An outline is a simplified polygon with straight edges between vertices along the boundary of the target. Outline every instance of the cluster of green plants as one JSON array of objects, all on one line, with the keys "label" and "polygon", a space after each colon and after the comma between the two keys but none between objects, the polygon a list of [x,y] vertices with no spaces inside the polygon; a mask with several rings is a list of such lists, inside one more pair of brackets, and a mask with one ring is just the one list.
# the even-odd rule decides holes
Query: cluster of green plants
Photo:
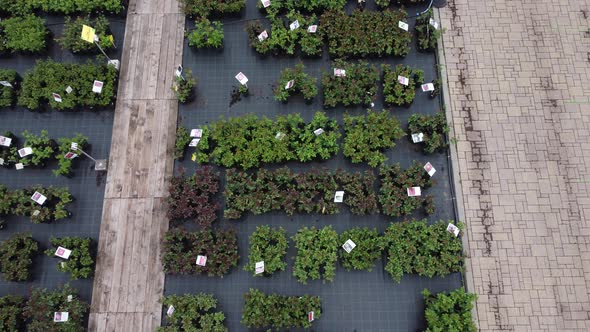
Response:
[{"label": "cluster of green plants", "polygon": [[399,120],[389,114],[389,110],[383,110],[379,112],[368,110],[366,115],[352,116],[347,113],[344,116],[344,125],[345,135],[343,149],[343,155],[351,159],[353,163],[367,162],[371,167],[376,167],[384,163],[387,159],[383,153],[384,149],[390,149],[395,147],[395,140],[405,136],[405,132],[401,129]]},{"label": "cluster of green plants", "polygon": [[37,241],[32,238],[31,234],[19,233],[0,243],[0,272],[2,272],[4,279],[8,281],[26,281],[30,280],[30,272],[33,262],[33,258],[37,253],[39,249]]},{"label": "cluster of green plants", "polygon": [[[442,221],[429,225],[424,220],[410,222],[392,223],[385,232],[381,249],[386,250],[388,258],[385,270],[393,279],[399,283],[403,275],[409,273],[416,273],[422,276],[432,277],[437,276],[445,276],[452,273],[462,271],[464,258],[462,253],[461,240],[446,230],[448,222]],[[457,227],[463,228],[462,223],[457,223]]]},{"label": "cluster of green plants", "polygon": [[[252,21],[246,25],[246,31],[248,35],[251,46],[259,53],[263,55],[273,54],[274,55],[284,54],[293,55],[299,50],[301,55],[311,57],[318,57],[322,55],[323,51],[323,44],[321,31],[316,15],[305,16],[295,11],[290,11],[284,18],[273,14],[268,15],[271,28],[267,29],[259,20]],[[261,40],[257,37],[266,30],[268,34],[268,38]],[[296,21],[299,23],[299,27],[291,31],[290,24]],[[317,25],[317,29],[314,33],[307,30],[310,25]]]},{"label": "cluster of green plants", "polygon": [[[424,72],[419,69],[414,69],[409,66],[405,66],[400,64],[393,69],[388,65],[382,65],[383,71],[383,92],[385,103],[387,104],[399,106],[409,106],[414,100],[416,93],[416,89],[420,87],[424,82]],[[408,85],[404,85],[398,82],[398,76],[402,76],[408,79]]]},{"label": "cluster of green plants", "polygon": [[188,129],[183,126],[179,126],[177,129],[176,135],[174,155],[174,159],[182,161],[184,158],[185,151],[192,139],[188,130]]},{"label": "cluster of green plants", "polygon": [[342,170],[330,171],[326,169],[316,169],[303,173],[294,173],[287,166],[276,170],[261,169],[252,174],[234,169],[228,169],[226,173],[226,184],[224,194],[226,200],[225,219],[240,219],[245,212],[260,214],[276,210],[283,210],[289,215],[296,213],[335,214],[339,212],[338,203],[334,202],[335,191],[345,190],[343,204],[349,207],[352,213],[358,215],[374,213],[378,212],[377,200],[373,188],[375,177],[371,171],[351,173]]},{"label": "cluster of green plants", "polygon": [[398,26],[399,21],[406,21],[407,13],[402,9],[395,11],[387,10],[381,11],[364,11],[356,10],[349,16],[343,10],[333,11],[326,11],[320,18],[323,37],[328,44],[329,54],[334,58],[351,57],[388,56],[406,56],[410,50],[411,34]]},{"label": "cluster of green plants", "polygon": [[[301,62],[293,68],[287,68],[282,71],[278,82],[274,89],[275,100],[285,102],[294,94],[301,93],[306,101],[310,101],[318,94],[317,79],[310,76],[303,71],[305,67]],[[293,86],[287,89],[287,83],[293,80]]]},{"label": "cluster of green plants", "polygon": [[[87,314],[89,310],[89,304],[81,300],[77,294],[77,290],[67,284],[62,287],[52,290],[36,288],[33,289],[25,307],[23,314],[26,324],[26,331],[33,332],[45,332],[49,331],[70,332],[82,332],[87,330]],[[69,316],[67,321],[58,323],[54,322],[54,312],[68,312]]]},{"label": "cluster of green plants", "polygon": [[172,222],[183,221],[189,219],[195,219],[197,224],[203,227],[210,227],[213,222],[217,219],[217,212],[221,205],[213,198],[219,189],[219,174],[213,170],[211,166],[205,166],[196,170],[194,175],[186,178],[182,175],[174,176],[171,180],[169,188],[170,197],[168,199],[168,217]]},{"label": "cluster of green plants", "polygon": [[81,134],[77,134],[71,138],[62,138],[58,139],[59,145],[57,154],[55,156],[58,162],[58,169],[53,170],[53,173],[57,176],[61,175],[64,176],[69,177],[73,176],[73,172],[72,167],[76,159],[68,159],[64,156],[69,152],[76,152],[71,150],[72,143],[78,144],[78,148],[84,151],[89,147],[88,141],[87,137]]},{"label": "cluster of green plants", "polygon": [[[325,160],[330,158],[338,152],[338,145],[337,141],[340,136],[336,120],[327,118],[324,112],[317,112],[310,123],[305,123],[300,114],[291,114],[284,116],[280,116],[274,121],[265,117],[259,118],[255,115],[236,117],[226,120],[222,119],[208,126],[208,130],[204,130],[196,155],[198,162],[203,163],[211,162],[226,167],[238,166],[246,169],[258,166],[262,163],[276,163],[294,160],[301,162],[307,162],[315,160]],[[319,127],[325,131],[320,135],[313,134]]]},{"label": "cluster of green plants", "polygon": [[64,261],[60,258],[56,258],[60,261],[57,265],[57,270],[61,272],[69,272],[72,280],[82,279],[86,279],[90,277],[94,270],[94,245],[91,238],[71,237],[65,237],[61,238],[51,238],[50,241],[52,247],[46,250],[45,254],[50,257],[55,257],[55,253],[59,245],[60,246],[72,251],[67,261]]},{"label": "cluster of green plants", "polygon": [[199,49],[204,48],[216,48],[218,49],[223,47],[224,35],[223,24],[218,21],[211,21],[205,18],[195,22],[195,28],[191,32],[187,33],[188,45],[195,48]]},{"label": "cluster of green plants", "polygon": [[[35,66],[24,75],[21,92],[18,99],[18,104],[30,110],[39,110],[48,103],[53,110],[74,110],[82,108],[90,108],[112,106],[116,95],[117,71],[113,66],[93,64],[89,62],[85,64],[64,64],[50,60],[38,60]],[[95,79],[104,83],[101,94],[92,91]],[[54,92],[61,96],[62,102],[56,102],[52,96]],[[66,92],[68,85],[73,89],[71,93]]]},{"label": "cluster of green plants", "polygon": [[[66,205],[70,203],[73,199],[67,188],[57,188],[51,187],[33,186],[29,188],[10,191],[3,185],[0,184],[0,217],[10,215],[25,216],[30,218],[33,223],[48,223],[69,217],[72,214],[66,209]],[[32,200],[31,197],[36,191],[48,197],[42,206]]]},{"label": "cluster of green plants", "polygon": [[16,52],[32,54],[37,54],[45,51],[49,34],[49,31],[45,25],[45,20],[39,17],[32,15],[28,15],[20,17],[11,17],[0,21],[0,54],[7,52],[16,53]]},{"label": "cluster of green plants", "polygon": [[[395,3],[400,6],[410,6],[426,2],[426,0],[395,0]],[[375,0],[375,3],[381,8],[385,8],[389,7],[389,6],[392,1],[393,0]]]},{"label": "cluster of green plants", "polygon": [[435,295],[426,289],[422,292],[425,302],[425,316],[427,324],[426,332],[451,331],[473,332],[477,331],[472,315],[473,302],[477,299],[477,295],[465,292],[464,288],[460,288],[448,293],[439,293]]},{"label": "cluster of green plants", "polygon": [[[162,261],[165,273],[186,275],[191,274],[205,274],[209,276],[216,276],[223,277],[223,275],[228,273],[231,268],[237,266],[239,258],[236,232],[233,230],[219,230],[215,231],[207,230],[194,232],[190,232],[180,229],[174,229],[167,232],[164,239],[162,251]],[[200,266],[195,263],[199,254],[207,257],[206,266]]]},{"label": "cluster of green plants", "polygon": [[335,76],[333,72],[324,73],[322,77],[322,86],[324,94],[324,107],[334,107],[340,104],[345,106],[358,105],[368,106],[373,102],[373,97],[377,92],[377,83],[379,79],[378,71],[376,67],[365,62],[351,63],[340,60],[335,60],[332,68],[345,70],[345,77]]},{"label": "cluster of green plants", "polygon": [[50,13],[67,15],[75,13],[82,13],[86,14],[93,13],[102,13],[104,12],[116,14],[121,13],[125,8],[123,4],[125,0],[0,0],[0,13],[7,15],[23,15],[38,11]]},{"label": "cluster of green plants", "polygon": [[321,12],[327,10],[333,10],[342,9],[346,4],[346,0],[272,0],[269,7],[264,8],[262,2],[258,2],[258,9],[265,11],[269,14],[277,14],[281,12],[289,11],[294,9],[309,12]]},{"label": "cluster of green plants", "polygon": [[431,9],[417,17],[415,29],[416,33],[418,50],[428,52],[434,52],[437,45],[437,41],[441,35],[441,30],[436,28],[430,24],[430,20],[433,19],[433,14]]},{"label": "cluster of green plants", "polygon": [[197,294],[173,295],[164,297],[162,302],[166,309],[171,306],[175,309],[172,314],[166,316],[166,326],[158,327],[156,332],[169,332],[190,331],[227,332],[228,330],[224,325],[225,316],[223,312],[219,312],[215,310],[217,306],[217,301],[212,294],[199,293]]},{"label": "cluster of green plants", "polygon": [[241,323],[250,328],[267,328],[277,330],[288,330],[292,328],[310,328],[312,324],[308,318],[309,313],[313,311],[314,320],[321,318],[321,299],[317,296],[285,296],[274,294],[267,295],[256,289],[251,289],[245,296],[245,303]]},{"label": "cluster of green plants", "polygon": [[[285,257],[288,246],[288,242],[284,228],[274,229],[265,225],[257,226],[256,231],[251,234],[249,239],[250,251],[249,249],[248,263],[244,266],[244,270],[253,273],[254,276],[269,276],[278,271],[284,271],[287,265],[285,261]],[[264,261],[264,273],[256,274],[256,262]]]},{"label": "cluster of green plants", "polygon": [[410,134],[414,134],[423,133],[423,140],[422,144],[424,145],[424,152],[429,153],[433,153],[437,151],[442,151],[447,148],[446,135],[449,131],[444,112],[439,112],[436,114],[431,116],[427,115],[415,114],[411,115],[408,121],[408,130]]},{"label": "cluster of green plants", "polygon": [[11,107],[15,105],[17,97],[17,94],[20,88],[20,77],[15,70],[5,69],[0,69],[0,81],[5,81],[12,85],[12,87],[8,86],[0,85],[0,108]]},{"label": "cluster of green plants", "polygon": [[213,16],[224,16],[239,13],[245,6],[246,0],[218,0],[214,1],[210,0],[181,0],[180,5],[185,14],[191,17],[206,18]]},{"label": "cluster of green plants", "polygon": [[67,16],[64,25],[64,29],[63,36],[56,39],[63,48],[69,50],[73,53],[78,54],[97,54],[100,52],[97,46],[93,43],[84,40],[80,37],[83,29],[83,25],[91,26],[95,29],[95,33],[99,38],[98,44],[106,52],[115,47],[110,38],[111,34],[108,18],[101,16],[93,18],[89,16],[84,17],[78,17],[74,19]]},{"label": "cluster of green plants", "polygon": [[24,331],[24,320],[23,313],[25,304],[25,300],[22,296],[8,295],[6,296],[0,297],[0,330],[13,332],[14,331]]},{"label": "cluster of green plants", "polygon": [[172,86],[172,89],[176,95],[179,102],[182,103],[187,103],[192,101],[195,97],[194,88],[197,83],[196,77],[193,77],[192,71],[188,68],[182,76],[177,76]]},{"label": "cluster of green plants", "polygon": [[333,281],[336,267],[338,246],[338,235],[334,229],[329,225],[321,229],[316,229],[315,227],[299,229],[293,238],[295,246],[298,250],[293,269],[293,274],[301,283],[306,284],[308,279],[314,280],[321,279],[324,281]]},{"label": "cluster of green plants", "polygon": [[[426,213],[430,215],[434,213],[434,201],[432,196],[424,194],[423,190],[431,187],[433,183],[430,177],[421,164],[415,161],[409,168],[403,170],[399,164],[380,167],[380,179],[381,183],[379,195],[382,211],[386,215],[396,217],[411,215],[416,210],[421,207],[424,207]],[[422,195],[412,197],[408,196],[407,189],[413,187],[420,187],[422,190]]]},{"label": "cluster of green plants", "polygon": [[339,255],[342,266],[348,270],[365,270],[372,271],[375,265],[375,261],[381,257],[381,238],[376,229],[370,229],[366,227],[362,228],[356,227],[343,232],[339,236],[339,244],[342,245],[348,240],[352,240],[356,246],[349,252],[345,251],[341,246],[339,249]]}]

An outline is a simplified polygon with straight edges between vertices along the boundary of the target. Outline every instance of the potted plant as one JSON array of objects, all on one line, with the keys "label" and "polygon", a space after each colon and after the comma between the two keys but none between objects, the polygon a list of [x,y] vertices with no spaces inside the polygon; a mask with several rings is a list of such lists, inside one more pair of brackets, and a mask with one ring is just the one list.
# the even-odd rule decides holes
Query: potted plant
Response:
[{"label": "potted plant", "polygon": [[308,317],[312,311],[314,320],[320,319],[322,313],[321,306],[321,299],[317,296],[285,296],[273,294],[268,295],[256,289],[251,289],[245,296],[245,303],[241,323],[249,328],[270,328],[278,330],[288,330],[292,328],[310,328],[312,323]]},{"label": "potted plant", "polygon": [[[250,272],[255,276],[269,276],[278,271],[284,271],[287,265],[285,261],[285,257],[288,246],[288,243],[285,230],[283,228],[273,229],[265,225],[257,226],[256,231],[251,234],[249,239],[250,247],[248,259],[248,263],[244,266],[244,270]],[[256,264],[263,261],[263,273],[256,272]]]},{"label": "potted plant", "polygon": [[22,296],[8,295],[6,296],[0,297],[0,330],[5,331],[20,331],[24,330],[25,324],[23,314],[24,306],[25,302]]},{"label": "potted plant", "polygon": [[12,87],[8,86],[0,85],[0,108],[9,107],[13,107],[16,101],[17,93],[20,83],[20,78],[18,74],[15,70],[5,69],[0,69],[0,81],[8,82]]},{"label": "potted plant", "polygon": [[172,307],[174,308],[172,313],[166,315],[166,326],[158,327],[156,331],[161,332],[192,331],[196,331],[227,332],[228,330],[224,325],[225,316],[223,312],[216,311],[217,305],[217,300],[210,294],[199,293],[195,294],[173,295],[164,297],[162,301],[165,311]]},{"label": "potted plant", "polygon": [[[381,239],[376,229],[374,229],[355,227],[344,232],[339,235],[339,244],[341,245],[338,251],[342,266],[348,270],[364,270],[371,271],[375,265],[375,261],[381,257],[380,240]],[[343,248],[351,248],[345,244],[350,241],[355,245],[349,252]]]},{"label": "potted plant", "polygon": [[334,72],[324,72],[322,79],[322,86],[324,94],[324,108],[334,107],[340,104],[346,106],[359,105],[368,106],[373,102],[373,97],[377,92],[377,84],[379,77],[376,67],[368,64],[367,62],[349,63],[337,59],[333,64],[334,69],[342,69],[346,72],[337,76]]},{"label": "potted plant", "polygon": [[98,44],[103,51],[107,52],[115,47],[113,36],[110,30],[109,22],[107,18],[101,15],[93,19],[89,16],[75,18],[67,17],[65,19],[63,36],[55,40],[65,49],[69,50],[75,54],[99,54],[100,51],[95,44],[81,39],[82,30],[84,25],[90,26],[95,29],[95,33],[98,38]]},{"label": "potted plant", "polygon": [[287,68],[282,71],[278,82],[274,89],[274,94],[277,101],[287,102],[288,98],[294,94],[301,93],[306,101],[309,102],[317,95],[318,91],[316,84],[317,80],[303,71],[305,67],[300,63],[293,68]]},{"label": "potted plant", "polygon": [[191,102],[194,98],[194,87],[198,81],[192,75],[192,71],[189,69],[187,69],[184,76],[177,76],[173,84],[172,89],[175,93],[180,103],[186,103]]},{"label": "potted plant", "polygon": [[310,228],[305,227],[299,230],[293,238],[297,252],[294,265],[293,274],[300,283],[307,284],[307,279],[316,280],[321,278],[325,281],[333,281],[335,275],[335,271],[337,258],[338,236],[331,226],[328,226],[318,230],[314,227]]},{"label": "potted plant", "polygon": [[175,144],[174,159],[181,161],[184,159],[184,155],[187,148],[192,139],[188,130],[188,129],[180,125],[177,130]]},{"label": "potted plant", "polygon": [[[62,287],[52,290],[37,288],[33,288],[24,310],[24,315],[27,322],[27,331],[81,331],[85,331],[87,327],[87,315],[89,308],[89,304],[81,300],[77,294],[77,290],[67,284]],[[54,322],[54,312],[68,312],[68,321],[58,323]]]},{"label": "potted plant", "polygon": [[389,216],[397,217],[410,215],[416,210],[422,206],[427,214],[430,215],[434,213],[434,202],[432,196],[426,195],[422,192],[422,196],[408,196],[407,189],[413,187],[419,187],[423,190],[428,189],[433,183],[430,177],[421,164],[415,161],[408,169],[403,170],[399,164],[388,166],[382,166],[379,172],[381,183],[379,194],[379,199],[383,213]]},{"label": "potted plant", "polygon": [[439,151],[443,151],[448,147],[448,143],[446,141],[446,135],[449,130],[446,120],[445,114],[443,112],[439,112],[434,115],[430,115],[412,114],[408,120],[408,130],[410,134],[414,134],[423,133],[423,142],[419,143],[424,147],[424,153],[430,154]]},{"label": "potted plant", "polygon": [[425,303],[425,316],[427,324],[427,331],[454,331],[475,332],[477,329],[473,321],[472,314],[473,302],[477,300],[477,295],[465,292],[464,288],[460,288],[447,293],[439,293],[435,295],[431,293],[428,289],[424,289],[422,293]]},{"label": "potted plant", "polygon": [[0,243],[0,271],[3,275],[5,280],[10,281],[26,281],[30,280],[30,269],[32,268],[33,260],[39,249],[37,241],[32,238],[31,234],[19,233]]},{"label": "potted plant", "polygon": [[33,54],[43,53],[46,48],[46,43],[49,33],[49,31],[45,25],[45,20],[39,17],[32,15],[28,15],[24,16],[17,16],[8,18],[0,21],[0,42],[5,49],[13,53],[19,52]]},{"label": "potted plant", "polygon": [[66,261],[59,259],[60,261],[57,265],[57,270],[61,272],[69,272],[72,280],[82,279],[86,279],[90,277],[94,271],[94,255],[95,249],[91,238],[72,237],[54,238],[49,239],[52,247],[46,250],[45,254],[50,257],[55,257],[55,252],[59,246],[68,249],[72,251],[69,257]]},{"label": "potted plant", "polygon": [[85,151],[88,147],[88,138],[81,134],[77,134],[71,138],[62,138],[58,139],[59,145],[57,153],[56,158],[58,162],[58,168],[53,170],[54,175],[57,176],[61,175],[67,177],[72,177],[73,175],[72,166],[75,160],[71,158],[66,158],[67,153],[72,152],[71,146],[73,142],[74,143],[78,144],[78,148]]},{"label": "potted plant", "polygon": [[30,147],[32,150],[32,154],[24,157],[20,157],[19,162],[23,163],[26,166],[30,166],[45,167],[47,161],[54,157],[55,152],[57,149],[57,143],[53,139],[49,138],[47,130],[42,130],[39,136],[33,134],[25,130],[22,134],[25,139],[22,147]]},{"label": "potted plant", "polygon": [[[398,106],[409,106],[415,98],[416,90],[424,81],[424,71],[417,69],[413,69],[409,66],[405,66],[400,64],[393,69],[388,65],[382,65],[383,71],[383,88],[384,100],[386,104]],[[400,75],[403,79],[407,79],[407,84],[400,83]]]},{"label": "potted plant", "polygon": [[203,49],[207,48],[220,49],[223,47],[224,33],[223,28],[223,24],[218,21],[210,21],[205,18],[195,22],[195,29],[186,35],[188,40],[188,45],[197,49]]},{"label": "potted plant", "polygon": [[441,35],[441,30],[437,27],[433,26],[430,22],[433,17],[432,8],[417,17],[415,26],[417,47],[418,50],[424,52],[434,52],[437,46],[437,41]]}]

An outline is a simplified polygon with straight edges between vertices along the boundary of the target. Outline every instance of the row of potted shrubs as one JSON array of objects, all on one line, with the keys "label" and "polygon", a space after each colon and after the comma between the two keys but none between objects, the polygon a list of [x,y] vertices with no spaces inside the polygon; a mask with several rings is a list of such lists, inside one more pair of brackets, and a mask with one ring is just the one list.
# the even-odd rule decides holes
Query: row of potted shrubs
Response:
[{"label": "row of potted shrubs", "polygon": [[[403,275],[410,273],[428,277],[443,276],[463,270],[463,257],[460,239],[447,231],[447,222],[441,221],[430,225],[423,221],[392,223],[382,236],[375,229],[363,228],[353,228],[339,235],[329,225],[320,229],[303,227],[292,238],[298,251],[293,268],[293,275],[300,282],[305,284],[310,280],[334,281],[336,266],[339,257],[343,267],[349,270],[372,270],[384,251],[387,255],[385,270],[395,281],[400,282]],[[236,232],[232,230],[206,230],[191,232],[181,229],[172,229],[165,234],[162,250],[162,259],[164,271],[169,274],[192,275],[204,275],[222,277],[238,264],[239,256]],[[243,268],[256,276],[271,276],[274,272],[286,270],[286,254],[288,243],[286,232],[281,228],[271,228],[267,226],[258,226],[256,230],[250,237],[250,250],[248,262]],[[349,253],[342,247],[349,239],[356,245]],[[205,266],[196,262],[199,255],[206,257]],[[263,271],[257,271],[256,266],[260,262],[264,262]],[[456,227],[463,228],[460,222]]]},{"label": "row of potted shrubs", "polygon": [[[4,222],[3,218],[10,215],[29,217],[32,223],[50,223],[71,217],[71,213],[66,209],[66,205],[72,202],[73,198],[67,188],[43,187],[38,185],[23,189],[9,190],[4,185],[0,184],[0,221]],[[32,196],[36,192],[40,193],[46,197],[45,202],[41,205],[32,200]]]},{"label": "row of potted shrubs", "polygon": [[121,14],[125,9],[126,0],[87,0],[83,1],[77,0],[3,0],[0,9],[0,15],[7,16],[12,16],[25,15],[37,12],[43,12],[53,14],[67,15],[77,13],[85,14],[96,13],[104,13]]}]

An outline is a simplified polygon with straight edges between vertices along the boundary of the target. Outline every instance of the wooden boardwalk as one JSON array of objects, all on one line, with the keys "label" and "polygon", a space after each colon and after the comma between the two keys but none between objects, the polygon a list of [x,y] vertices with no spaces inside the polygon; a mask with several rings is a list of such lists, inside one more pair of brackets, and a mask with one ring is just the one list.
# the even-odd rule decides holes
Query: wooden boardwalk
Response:
[{"label": "wooden boardwalk", "polygon": [[170,88],[174,77],[174,70],[182,59],[184,15],[180,13],[177,0],[131,0],[128,12],[116,110],[99,242],[97,263],[89,325],[89,331],[153,331],[161,324],[161,300],[164,284],[164,276],[160,260],[160,245],[163,234],[168,228],[168,221],[165,214],[166,207],[167,183],[173,172],[173,155],[178,107],[176,99]]}]

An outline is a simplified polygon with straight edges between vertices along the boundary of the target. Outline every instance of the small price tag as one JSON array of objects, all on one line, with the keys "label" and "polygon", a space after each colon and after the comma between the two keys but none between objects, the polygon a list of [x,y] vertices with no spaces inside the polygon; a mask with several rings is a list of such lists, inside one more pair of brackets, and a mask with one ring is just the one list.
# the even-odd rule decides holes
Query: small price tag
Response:
[{"label": "small price tag", "polygon": [[433,83],[425,83],[427,84],[423,84],[422,83],[421,88],[423,92],[434,91],[434,87]]},{"label": "small price tag", "polygon": [[198,256],[196,260],[196,264],[200,266],[206,266],[207,256],[199,255]]},{"label": "small price tag", "polygon": [[335,193],[334,202],[337,203],[342,203],[343,201],[344,191],[336,191]]},{"label": "small price tag", "polygon": [[456,237],[458,236],[460,231],[458,227],[451,223],[449,223],[447,227],[447,231],[452,234]]},{"label": "small price tag", "polygon": [[406,23],[402,21],[399,21],[398,23],[398,27],[402,29],[403,30],[408,31],[409,29],[409,25]]},{"label": "small price tag", "polygon": [[356,244],[350,239],[348,239],[342,246],[343,249],[348,253],[350,253],[356,246]]},{"label": "small price tag", "polygon": [[199,138],[201,138],[203,130],[201,129],[192,129],[190,133],[190,137]]},{"label": "small price tag", "polygon": [[418,143],[423,142],[424,133],[416,133],[411,135],[413,143]]},{"label": "small price tag", "polygon": [[287,135],[281,132],[277,132],[276,136],[275,134],[275,139],[282,140],[283,140],[283,138]]},{"label": "small price tag", "polygon": [[95,80],[93,84],[93,86],[92,91],[99,94],[102,92],[103,87],[104,83],[101,81]]},{"label": "small price tag", "polygon": [[192,139],[190,143],[189,142],[189,147],[196,147],[200,141],[200,138],[196,138]]},{"label": "small price tag", "polygon": [[428,173],[431,178],[434,174],[435,174],[436,170],[429,161],[424,166],[425,171]]},{"label": "small price tag", "polygon": [[339,77],[345,77],[346,75],[346,71],[344,69],[334,68],[334,76]]},{"label": "small price tag", "polygon": [[287,82],[285,86],[285,90],[287,90],[293,87],[295,82],[294,80],[291,80]]},{"label": "small price tag", "polygon": [[70,160],[76,158],[78,155],[72,152],[67,152],[64,156],[65,159],[69,159]]},{"label": "small price tag", "polygon": [[235,77],[242,85],[246,85],[248,81],[248,78],[241,72],[239,72]]},{"label": "small price tag", "polygon": [[317,25],[310,25],[307,30],[307,32],[312,33],[316,33],[317,29]]},{"label": "small price tag", "polygon": [[270,0],[261,0],[261,2],[264,8],[265,8],[269,7],[271,3]]},{"label": "small price tag", "polygon": [[60,95],[56,93],[52,93],[52,95],[55,101],[59,103],[63,102],[62,101],[61,95]]},{"label": "small price tag", "polygon": [[267,39],[268,38],[268,34],[266,30],[265,30],[258,35],[258,40],[261,42]]},{"label": "small price tag", "polygon": [[429,19],[429,24],[434,27],[434,28],[438,30],[439,26],[438,22],[437,22],[432,18]]},{"label": "small price tag", "polygon": [[54,322],[67,322],[69,318],[69,313],[67,312],[54,312]]},{"label": "small price tag", "polygon": [[324,134],[324,132],[323,128],[319,128],[315,130],[314,129],[314,134],[317,136],[321,135],[323,132]]},{"label": "small price tag", "polygon": [[70,256],[72,251],[63,247],[59,246],[56,251],[55,254],[55,256],[68,260]]},{"label": "small price tag", "polygon": [[411,188],[407,188],[407,193],[409,197],[412,197],[421,196],[421,188],[419,187],[409,187]]},{"label": "small price tag", "polygon": [[168,317],[172,316],[173,312],[174,314],[175,309],[173,305],[170,305],[168,309],[167,310],[167,315]]},{"label": "small price tag", "polygon": [[32,154],[33,152],[32,148],[30,147],[25,147],[23,148],[18,150],[19,156],[22,158]]},{"label": "small price tag", "polygon": [[15,166],[16,170],[20,170],[24,169],[24,164],[22,163],[16,163]]},{"label": "small price tag", "polygon": [[32,200],[37,203],[41,205],[46,201],[47,197],[40,193],[36,191],[31,197]]},{"label": "small price tag", "polygon": [[398,82],[403,85],[406,86],[410,85],[409,84],[409,78],[399,75],[398,78]]},{"label": "small price tag", "polygon": [[310,322],[314,321],[314,312],[312,311],[311,310],[308,314],[308,321]]},{"label": "small price tag", "polygon": [[290,24],[290,30],[292,31],[300,27],[298,20],[295,21]]},{"label": "small price tag", "polygon": [[8,137],[2,136],[0,136],[0,145],[3,146],[10,147],[11,145],[12,139]]},{"label": "small price tag", "polygon": [[73,93],[73,88],[70,86],[68,86],[65,90],[69,95],[72,91]]},{"label": "small price tag", "polygon": [[13,88],[13,87],[11,83],[7,81],[0,81],[0,84],[7,87]]},{"label": "small price tag", "polygon": [[260,274],[264,272],[264,261],[260,261],[255,263],[255,274]]},{"label": "small price tag", "polygon": [[175,70],[175,76],[181,78],[182,78],[182,75],[183,69],[182,65],[178,65],[178,66]]}]

